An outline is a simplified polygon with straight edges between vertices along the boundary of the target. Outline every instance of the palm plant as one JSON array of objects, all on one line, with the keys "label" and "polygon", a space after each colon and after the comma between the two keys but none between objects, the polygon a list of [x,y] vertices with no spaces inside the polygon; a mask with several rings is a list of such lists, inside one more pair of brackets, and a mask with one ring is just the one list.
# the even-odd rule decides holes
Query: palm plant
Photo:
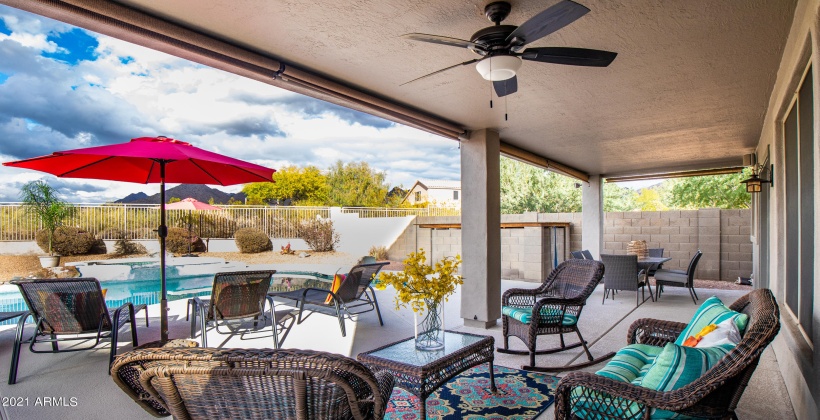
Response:
[{"label": "palm plant", "polygon": [[60,200],[55,189],[42,180],[37,180],[25,184],[21,189],[20,197],[22,202],[23,207],[27,213],[36,215],[40,221],[42,226],[48,232],[48,251],[49,255],[53,256],[53,240],[55,232],[58,227],[62,226],[64,221],[73,214],[74,208],[70,203]]}]

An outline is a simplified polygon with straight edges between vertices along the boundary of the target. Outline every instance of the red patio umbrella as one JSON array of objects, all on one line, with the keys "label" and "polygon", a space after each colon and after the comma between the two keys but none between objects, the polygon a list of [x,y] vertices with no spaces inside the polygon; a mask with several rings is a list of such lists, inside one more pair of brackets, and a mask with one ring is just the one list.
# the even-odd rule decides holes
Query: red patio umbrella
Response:
[{"label": "red patio umbrella", "polygon": [[[198,201],[198,200],[189,197],[174,203],[170,203],[165,206],[166,210],[188,210],[188,221],[189,239],[192,240],[192,227],[191,214],[193,210],[203,210],[207,211],[222,210],[222,208]],[[200,212],[199,236],[201,239],[202,233],[202,215]],[[188,247],[188,254],[185,256],[191,256],[191,249],[192,243],[190,241]]]},{"label": "red patio umbrella", "polygon": [[160,238],[161,250],[160,258],[161,272],[161,339],[165,342],[168,338],[167,303],[165,269],[165,241],[167,234],[165,207],[165,183],[232,185],[253,182],[271,182],[275,170],[194,147],[189,143],[161,136],[136,138],[126,143],[56,152],[50,155],[3,163],[3,165],[37,170],[49,173],[59,177],[107,180],[141,183],[160,183],[161,221],[157,231]]}]

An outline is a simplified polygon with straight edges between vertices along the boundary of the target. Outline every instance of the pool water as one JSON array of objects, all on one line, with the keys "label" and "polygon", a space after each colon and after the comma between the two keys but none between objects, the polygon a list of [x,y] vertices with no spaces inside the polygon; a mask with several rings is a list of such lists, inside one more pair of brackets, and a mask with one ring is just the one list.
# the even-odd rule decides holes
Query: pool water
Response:
[{"label": "pool water", "polygon": [[[158,304],[160,300],[160,290],[159,267],[153,266],[131,272],[129,279],[117,280],[100,280],[101,287],[107,290],[105,299],[109,308],[115,308],[127,302],[135,304]],[[211,294],[214,277],[213,274],[189,276],[180,276],[174,267],[167,267],[166,272],[167,296],[169,301],[187,299],[196,296],[207,296]],[[287,291],[307,287],[329,289],[330,283],[328,276],[317,273],[302,271],[283,271],[276,274],[269,291]],[[24,311],[29,309],[15,285],[1,285],[0,290],[0,311]],[[0,324],[4,325],[17,323],[17,318]]]}]

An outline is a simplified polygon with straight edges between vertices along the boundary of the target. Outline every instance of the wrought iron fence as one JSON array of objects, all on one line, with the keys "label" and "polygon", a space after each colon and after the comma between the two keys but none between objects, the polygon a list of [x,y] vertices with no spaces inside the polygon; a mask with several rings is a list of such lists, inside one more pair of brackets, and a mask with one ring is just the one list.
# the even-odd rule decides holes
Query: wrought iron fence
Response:
[{"label": "wrought iron fence", "polygon": [[[261,206],[227,205],[220,210],[209,211],[167,210],[167,225],[171,227],[190,228],[193,233],[204,238],[232,238],[236,230],[243,228],[258,228],[273,238],[299,238],[298,228],[302,221],[330,217],[330,207],[283,206],[279,207]],[[160,222],[159,205],[107,204],[77,204],[75,213],[65,224],[86,230],[102,239],[118,239],[124,233],[133,239],[155,239],[155,230]],[[27,213],[19,203],[0,203],[0,241],[32,241],[41,226],[35,215]],[[409,208],[405,209],[349,207],[341,209],[343,213],[355,213],[362,218],[418,216],[447,216],[460,214],[460,208]]]}]

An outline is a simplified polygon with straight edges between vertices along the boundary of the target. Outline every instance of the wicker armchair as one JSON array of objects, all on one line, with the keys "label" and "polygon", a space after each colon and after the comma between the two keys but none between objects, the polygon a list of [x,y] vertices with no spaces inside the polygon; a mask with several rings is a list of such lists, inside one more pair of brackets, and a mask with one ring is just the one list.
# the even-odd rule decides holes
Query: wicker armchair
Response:
[{"label": "wicker armchair", "polygon": [[112,378],[118,386],[145,410],[156,417],[173,416],[178,419],[382,419],[394,384],[393,376],[385,371],[373,373],[362,364],[350,358],[334,354],[308,350],[181,348],[141,348],[126,353],[117,358],[111,370]]},{"label": "wicker armchair", "polygon": [[376,311],[380,325],[384,325],[374,291],[371,284],[383,267],[389,264],[389,262],[367,264],[360,264],[353,267],[342,281],[335,293],[325,289],[305,288],[292,291],[271,293],[271,296],[294,300],[299,309],[297,324],[301,324],[304,319],[302,313],[306,310],[305,305],[311,305],[306,309],[311,312],[329,312],[338,318],[342,336],[346,336],[344,318],[374,310]]},{"label": "wicker armchair", "polygon": [[[604,273],[604,266],[601,262],[590,260],[568,259],[553,270],[541,286],[535,289],[510,289],[503,293],[502,300],[503,347],[496,350],[501,353],[529,355],[529,365],[524,365],[521,369],[537,371],[556,371],[571,370],[595,364],[614,356],[614,352],[596,360],[590,352],[577,325],[582,310],[588,298],[599,283]],[[581,346],[584,348],[589,361],[571,366],[555,367],[535,367],[535,355],[555,353]],[[537,350],[537,338],[542,335],[560,335],[560,347],[544,350]],[[527,351],[513,350],[509,349],[509,336],[516,336],[527,345]],[[580,342],[569,345],[565,344],[563,334],[575,332]]]},{"label": "wicker armchair", "polygon": [[[29,348],[32,353],[46,353],[69,352],[93,349],[103,341],[111,341],[109,360],[109,368],[117,352],[119,332],[122,327],[129,323],[131,331],[131,340],[134,346],[138,345],[134,306],[129,302],[115,309],[112,317],[105,303],[100,283],[94,278],[74,278],[70,279],[51,279],[19,280],[10,282],[17,286],[30,311],[21,317],[18,323],[13,347],[8,384],[16,384],[20,352],[23,343],[29,343]],[[25,323],[30,316],[36,324],[34,334],[27,340],[23,340]],[[91,342],[90,345],[71,346],[63,349],[59,348],[60,343]],[[49,343],[49,350],[37,349],[36,344]]]},{"label": "wicker armchair", "polygon": [[[734,411],[758,363],[763,351],[778,333],[780,327],[778,304],[769,289],[758,289],[742,297],[733,303],[729,308],[749,315],[749,323],[740,343],[711,369],[695,381],[674,391],[660,392],[586,372],[572,372],[562,378],[557,387],[555,416],[558,420],[576,418],[572,411],[573,406],[580,400],[584,400],[585,409],[596,419],[634,419],[649,418],[653,409],[666,410],[690,416],[708,418],[737,418]],[[628,344],[638,343],[661,346],[674,341],[687,325],[683,323],[650,319],[639,319],[633,323],[628,332]]]},{"label": "wicker armchair", "polygon": [[[202,347],[207,347],[207,326],[212,323],[218,331],[220,324],[224,325],[233,333],[243,328],[242,324],[235,322],[253,317],[253,330],[257,329],[261,317],[263,326],[269,321],[271,325],[274,348],[280,348],[290,328],[284,325],[290,318],[292,326],[293,321],[292,310],[284,310],[276,311],[272,298],[267,296],[275,269],[267,271],[248,271],[219,273],[215,275],[211,299],[194,298],[188,301],[194,308],[191,320],[191,338],[195,337],[198,317],[200,326],[201,342]],[[280,338],[277,330],[280,325],[284,328],[285,334]],[[265,306],[267,300],[270,309],[266,315]]]},{"label": "wicker armchair", "polygon": [[[648,286],[650,298],[654,301],[654,296],[646,276],[646,272],[642,270],[638,272],[638,260],[636,255],[612,255],[602,254],[601,259],[606,268],[606,275],[604,278],[605,292],[603,296],[602,305],[611,291],[613,300],[615,292],[619,290],[632,291],[636,291],[636,306],[640,305],[641,302],[646,300],[645,289]],[[641,294],[637,294],[640,288]]]}]

